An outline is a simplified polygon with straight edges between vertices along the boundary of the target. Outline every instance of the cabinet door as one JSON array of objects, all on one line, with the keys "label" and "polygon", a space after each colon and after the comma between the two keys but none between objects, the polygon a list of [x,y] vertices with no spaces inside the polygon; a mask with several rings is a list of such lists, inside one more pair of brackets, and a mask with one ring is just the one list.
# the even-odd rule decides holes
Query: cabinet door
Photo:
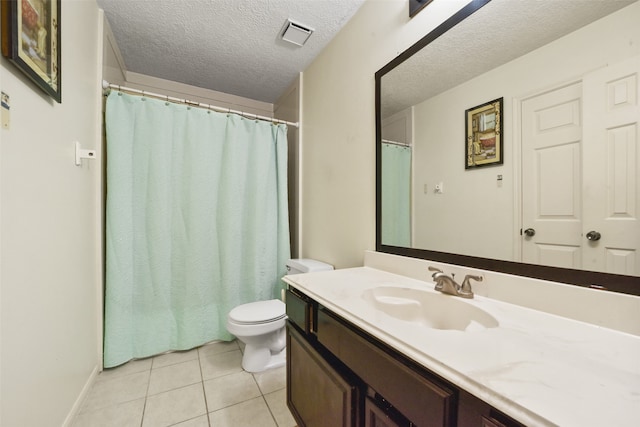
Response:
[{"label": "cabinet door", "polygon": [[298,331],[289,325],[287,340],[287,403],[297,422],[300,427],[355,427],[357,419],[358,389],[349,383],[331,366],[324,359],[304,338]]},{"label": "cabinet door", "polygon": [[394,417],[393,415],[379,407],[371,398],[367,397],[365,403],[365,427],[408,427],[411,425],[408,421],[398,419],[401,417]]}]

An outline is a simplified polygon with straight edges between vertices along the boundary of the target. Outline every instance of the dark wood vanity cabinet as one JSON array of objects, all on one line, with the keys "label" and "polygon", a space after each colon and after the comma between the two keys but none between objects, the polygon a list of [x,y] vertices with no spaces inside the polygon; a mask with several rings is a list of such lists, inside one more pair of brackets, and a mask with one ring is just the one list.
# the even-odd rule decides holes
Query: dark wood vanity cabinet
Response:
[{"label": "dark wood vanity cabinet", "polygon": [[324,426],[379,427],[524,427],[518,423],[497,411],[484,402],[444,380],[328,310],[300,292],[287,290],[288,333],[287,350],[287,403],[300,427]]}]

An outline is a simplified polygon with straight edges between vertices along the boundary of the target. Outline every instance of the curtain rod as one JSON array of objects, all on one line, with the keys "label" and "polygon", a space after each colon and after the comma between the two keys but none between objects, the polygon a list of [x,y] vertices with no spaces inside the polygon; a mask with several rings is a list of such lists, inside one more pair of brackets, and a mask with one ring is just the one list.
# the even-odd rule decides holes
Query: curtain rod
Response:
[{"label": "curtain rod", "polygon": [[280,123],[297,128],[299,128],[299,122],[291,122],[245,112],[194,101],[183,99],[132,88],[109,83],[104,79],[102,85],[104,90],[113,89],[124,92],[128,92],[140,95],[159,99],[171,102],[184,104],[194,106],[225,113],[233,113],[248,118],[276,123]]},{"label": "curtain rod", "polygon": [[384,139],[382,139],[381,142],[393,145],[401,146],[410,148],[412,144],[408,143],[400,142]]}]

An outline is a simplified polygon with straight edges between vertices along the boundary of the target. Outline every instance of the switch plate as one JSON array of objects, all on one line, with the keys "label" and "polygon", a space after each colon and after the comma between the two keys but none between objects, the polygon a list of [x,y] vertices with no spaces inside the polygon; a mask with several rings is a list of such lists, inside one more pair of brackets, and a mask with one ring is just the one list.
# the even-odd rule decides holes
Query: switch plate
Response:
[{"label": "switch plate", "polygon": [[1,116],[2,128],[8,130],[10,129],[10,97],[6,92],[1,92],[1,109],[0,114]]}]

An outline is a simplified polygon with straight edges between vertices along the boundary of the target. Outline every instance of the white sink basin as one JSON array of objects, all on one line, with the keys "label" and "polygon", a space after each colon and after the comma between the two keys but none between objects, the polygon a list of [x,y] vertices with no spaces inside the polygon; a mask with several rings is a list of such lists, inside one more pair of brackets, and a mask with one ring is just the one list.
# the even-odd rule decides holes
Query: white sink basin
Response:
[{"label": "white sink basin", "polygon": [[378,310],[396,319],[421,325],[428,328],[446,330],[471,331],[497,327],[499,323],[491,314],[458,297],[425,290],[388,286],[384,286],[368,290],[363,293],[363,298],[370,303]]}]

